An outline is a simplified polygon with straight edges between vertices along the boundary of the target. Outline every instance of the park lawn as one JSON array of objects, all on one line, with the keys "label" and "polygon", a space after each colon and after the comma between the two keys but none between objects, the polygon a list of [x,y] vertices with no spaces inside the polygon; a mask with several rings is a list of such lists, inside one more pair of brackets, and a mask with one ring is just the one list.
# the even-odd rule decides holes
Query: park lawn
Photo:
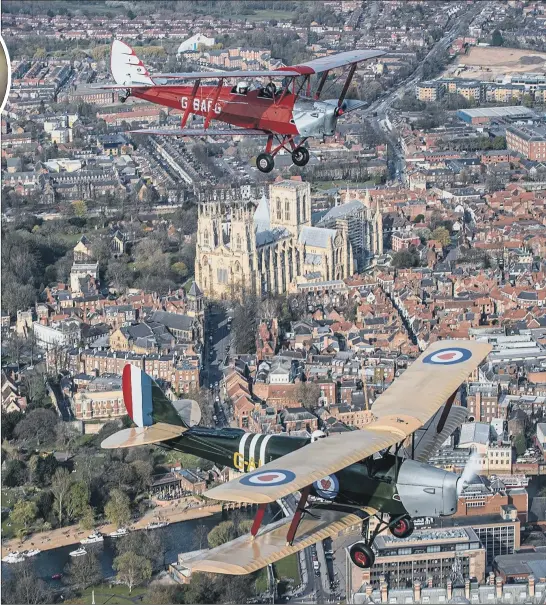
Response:
[{"label": "park lawn", "polygon": [[111,585],[106,583],[87,588],[80,596],[64,602],[68,605],[86,605],[92,602],[92,591],[95,590],[95,601],[96,605],[125,605],[130,603],[132,599],[145,593],[146,589],[142,587],[135,587],[130,594],[127,586],[123,585]]},{"label": "park lawn", "polygon": [[298,562],[296,553],[289,556],[282,559],[274,564],[277,578],[279,579],[286,578],[293,579],[295,586],[299,585],[301,581]]},{"label": "park lawn", "polygon": [[268,589],[267,568],[262,568],[258,573],[255,584],[256,592],[257,595],[261,594],[267,591]]},{"label": "park lawn", "polygon": [[249,21],[259,21],[275,19],[278,21],[283,21],[287,20],[291,21],[297,14],[296,12],[284,10],[278,10],[270,9],[272,10],[263,9],[254,11],[254,14],[250,15],[243,15]]}]

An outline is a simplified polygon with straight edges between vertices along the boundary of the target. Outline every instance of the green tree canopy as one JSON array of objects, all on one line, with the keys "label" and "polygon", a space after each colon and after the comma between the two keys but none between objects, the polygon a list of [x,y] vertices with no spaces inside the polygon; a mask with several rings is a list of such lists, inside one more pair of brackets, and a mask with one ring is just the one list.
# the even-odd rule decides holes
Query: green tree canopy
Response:
[{"label": "green tree canopy", "polygon": [[130,502],[128,496],[119,489],[113,489],[110,494],[110,498],[104,509],[105,514],[108,520],[119,528],[128,524],[130,520],[131,516]]},{"label": "green tree canopy", "polygon": [[133,587],[137,586],[150,578],[152,573],[152,569],[150,561],[146,558],[131,551],[129,551],[113,559],[113,568],[117,573],[117,578],[129,588],[131,594]]},{"label": "green tree canopy", "polygon": [[438,227],[431,233],[431,239],[435,240],[441,243],[443,247],[447,246],[451,242],[451,238],[448,230],[444,227]]},{"label": "green tree canopy", "polygon": [[495,29],[492,34],[491,43],[492,46],[501,46],[504,44],[504,40],[502,35],[500,31],[497,29]]},{"label": "green tree canopy", "polygon": [[26,529],[36,518],[38,510],[35,502],[20,500],[16,502],[10,515],[10,516],[14,524],[22,525]]},{"label": "green tree canopy", "polygon": [[417,266],[419,263],[419,259],[416,253],[409,250],[400,250],[393,255],[392,260],[392,266],[396,268],[411,268]]}]

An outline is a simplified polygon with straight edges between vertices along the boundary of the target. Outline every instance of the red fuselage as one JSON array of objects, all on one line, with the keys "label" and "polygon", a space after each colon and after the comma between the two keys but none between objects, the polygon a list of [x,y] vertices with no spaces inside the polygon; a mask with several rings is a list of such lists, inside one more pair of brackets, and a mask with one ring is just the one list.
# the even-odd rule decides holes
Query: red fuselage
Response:
[{"label": "red fuselage", "polygon": [[191,103],[190,113],[247,129],[261,129],[276,134],[293,136],[300,134],[293,120],[293,110],[297,97],[292,93],[277,93],[275,99],[263,97],[260,90],[252,90],[245,94],[234,93],[232,86],[199,86],[194,97],[193,92],[194,86],[178,86],[164,85],[160,86],[151,86],[147,90],[132,89],[132,96],[184,112]]}]

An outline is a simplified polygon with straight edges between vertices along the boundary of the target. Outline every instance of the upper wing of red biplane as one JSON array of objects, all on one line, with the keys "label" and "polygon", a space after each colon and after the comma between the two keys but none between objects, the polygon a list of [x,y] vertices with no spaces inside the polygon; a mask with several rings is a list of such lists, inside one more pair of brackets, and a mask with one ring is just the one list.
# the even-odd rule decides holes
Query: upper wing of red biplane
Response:
[{"label": "upper wing of red biplane", "polygon": [[356,51],[349,51],[318,58],[301,64],[275,70],[251,71],[240,70],[229,72],[224,71],[154,74],[154,79],[206,79],[254,77],[268,76],[273,77],[279,77],[309,75],[315,74],[360,62],[384,55],[386,52],[379,50],[360,50]]},{"label": "upper wing of red biplane", "polygon": [[348,466],[402,441],[426,423],[480,364],[492,348],[489,344],[473,341],[461,341],[451,340],[434,342],[375,402],[372,409],[375,419],[360,430],[336,435],[318,440],[262,466],[257,470],[209,490],[204,494],[213,499],[255,503],[268,503],[309,485]]}]

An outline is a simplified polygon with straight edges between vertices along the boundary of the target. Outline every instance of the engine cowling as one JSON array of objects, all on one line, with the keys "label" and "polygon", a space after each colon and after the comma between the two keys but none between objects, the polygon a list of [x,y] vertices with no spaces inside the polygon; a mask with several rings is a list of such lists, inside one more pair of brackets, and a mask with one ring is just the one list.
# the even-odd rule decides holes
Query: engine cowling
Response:
[{"label": "engine cowling", "polygon": [[405,460],[400,467],[396,483],[398,494],[403,505],[412,517],[430,516],[432,517],[453,515],[456,511],[458,495],[457,484],[460,479],[459,475],[422,463],[411,460]]}]

